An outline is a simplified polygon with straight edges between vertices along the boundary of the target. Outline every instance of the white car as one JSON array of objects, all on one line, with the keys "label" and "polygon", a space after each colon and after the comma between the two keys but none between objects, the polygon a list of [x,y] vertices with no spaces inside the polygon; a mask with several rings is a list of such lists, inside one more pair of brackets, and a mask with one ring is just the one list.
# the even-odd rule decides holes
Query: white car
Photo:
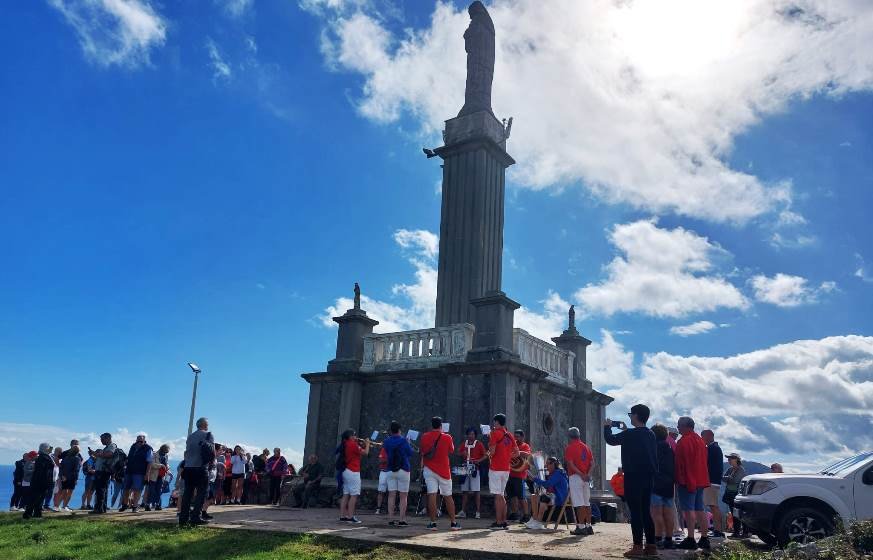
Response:
[{"label": "white car", "polygon": [[767,544],[784,546],[791,542],[803,544],[831,535],[839,522],[847,524],[855,520],[873,519],[873,451],[859,454],[836,463],[815,474],[763,474],[746,476],[740,483],[735,505],[742,523]]}]

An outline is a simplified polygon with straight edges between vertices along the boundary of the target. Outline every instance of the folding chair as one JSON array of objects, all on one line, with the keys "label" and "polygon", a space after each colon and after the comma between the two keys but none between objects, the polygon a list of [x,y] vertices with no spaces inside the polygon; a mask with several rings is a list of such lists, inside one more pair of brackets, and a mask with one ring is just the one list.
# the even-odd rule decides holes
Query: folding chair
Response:
[{"label": "folding chair", "polygon": [[[570,493],[568,492],[567,496],[562,505],[560,506],[558,515],[553,528],[556,531],[561,522],[563,521],[567,530],[569,530],[569,517],[567,514],[567,507],[575,514]],[[544,523],[547,528],[556,509],[552,508],[548,515],[548,519]]]}]

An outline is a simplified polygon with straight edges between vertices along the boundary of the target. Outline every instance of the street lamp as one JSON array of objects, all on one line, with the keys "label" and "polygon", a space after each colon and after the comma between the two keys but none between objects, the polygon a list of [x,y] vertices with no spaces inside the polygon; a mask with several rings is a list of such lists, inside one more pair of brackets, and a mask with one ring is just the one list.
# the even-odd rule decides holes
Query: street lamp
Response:
[{"label": "street lamp", "polygon": [[199,374],[201,373],[201,369],[196,364],[189,362],[187,365],[189,366],[194,374],[194,380],[192,398],[189,420],[188,429],[188,436],[192,433],[193,429],[194,415],[195,411],[196,397]]}]

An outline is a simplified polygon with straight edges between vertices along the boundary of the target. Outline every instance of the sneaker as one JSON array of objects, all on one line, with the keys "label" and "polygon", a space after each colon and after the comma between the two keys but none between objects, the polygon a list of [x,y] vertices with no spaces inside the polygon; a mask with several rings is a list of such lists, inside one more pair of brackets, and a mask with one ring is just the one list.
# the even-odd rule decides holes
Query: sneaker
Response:
[{"label": "sneaker", "polygon": [[570,534],[572,535],[579,536],[587,536],[587,532],[586,532],[585,528],[579,527],[578,526],[573,530],[572,530]]},{"label": "sneaker", "polygon": [[475,519],[481,519],[480,513],[477,511],[475,514]]},{"label": "sneaker", "polygon": [[161,505],[158,505],[154,507],[154,511],[162,511],[162,509],[163,509]]},{"label": "sneaker", "polygon": [[64,506],[62,509],[62,511],[69,513],[72,512],[72,509],[67,506]]},{"label": "sneaker", "polygon": [[380,508],[376,508],[374,512],[374,515],[379,515],[381,514],[381,510]]},{"label": "sneaker", "polygon": [[196,519],[190,519],[189,524],[193,526],[200,525],[205,525],[209,523],[208,519],[198,518]]},{"label": "sneaker", "polygon": [[349,520],[349,518],[347,517],[339,517],[338,521],[341,522],[348,522]]},{"label": "sneaker", "polygon": [[358,518],[353,516],[353,517],[347,519],[347,522],[354,524],[360,524],[362,523]]},{"label": "sneaker", "polygon": [[397,521],[397,526],[402,527],[406,527],[410,525],[405,521],[399,521],[398,523]]},{"label": "sneaker", "polygon": [[704,536],[705,537],[701,537],[697,543],[697,547],[702,550],[710,550],[711,548],[709,538]]},{"label": "sneaker", "polygon": [[203,519],[210,520],[214,518],[213,516],[205,512],[201,512],[201,518]]},{"label": "sneaker", "polygon": [[709,535],[713,538],[725,538],[725,533],[716,530],[712,530]]},{"label": "sneaker", "polygon": [[495,529],[501,528],[501,524],[495,521],[491,525],[490,523],[490,528]]},{"label": "sneaker", "polygon": [[393,520],[392,520],[388,522],[388,525],[393,527],[397,525],[397,522]]},{"label": "sneaker", "polygon": [[127,508],[127,506],[126,505],[122,505],[118,508],[118,512],[124,512]]},{"label": "sneaker", "polygon": [[133,513],[137,513],[138,509],[138,506],[135,506],[131,508],[131,512]]},{"label": "sneaker", "polygon": [[432,530],[433,531],[437,530],[437,524],[434,522],[429,522],[426,527],[428,530]]},{"label": "sneaker", "polygon": [[455,531],[457,531],[461,529],[461,526],[459,522],[455,521],[456,522],[452,522],[450,526],[450,530]]},{"label": "sneaker", "polygon": [[458,512],[456,516],[456,518],[461,519],[463,519],[467,517],[465,511],[461,510],[463,511]]},{"label": "sneaker", "polygon": [[530,519],[525,525],[526,528],[532,530],[540,530],[544,528],[544,525],[539,521],[534,519]]},{"label": "sneaker", "polygon": [[152,510],[150,505],[146,505],[144,508],[144,511],[149,512]]},{"label": "sneaker", "polygon": [[684,550],[697,550],[697,542],[691,537],[687,537],[676,547]]},{"label": "sneaker", "polygon": [[592,526],[589,525],[584,528],[585,534],[587,536],[595,535],[594,534],[594,530]]},{"label": "sneaker", "polygon": [[500,525],[500,529],[505,530],[509,530],[509,528],[508,523],[503,523],[501,524]]}]

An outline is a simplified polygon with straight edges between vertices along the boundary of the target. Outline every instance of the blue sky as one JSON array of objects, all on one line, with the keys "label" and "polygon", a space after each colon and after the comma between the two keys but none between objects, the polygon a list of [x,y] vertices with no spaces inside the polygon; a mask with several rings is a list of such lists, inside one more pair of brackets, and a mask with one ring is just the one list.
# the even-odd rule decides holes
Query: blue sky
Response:
[{"label": "blue sky", "polygon": [[[198,413],[210,416],[220,440],[302,451],[308,390],[298,373],[323,370],[335,347],[330,312],[345,310],[354,280],[362,283],[366,306],[386,327],[413,328],[431,324],[435,236],[439,228],[439,165],[421,155],[421,146],[438,146],[440,121],[456,114],[463,96],[463,4],[367,2],[205,2],[193,4],[125,0],[126,12],[113,11],[112,3],[55,0],[11,4],[0,24],[0,203],[5,272],[0,277],[0,374],[6,382],[0,401],[0,461],[7,462],[42,441],[113,431],[124,437],[145,430],[154,440],[179,441],[187,424],[191,377],[186,361],[203,366]],[[498,32],[494,112],[516,118],[508,150],[520,163],[510,171],[506,210],[504,291],[525,306],[516,323],[543,338],[559,334],[567,304],[576,303],[582,332],[596,342],[589,356],[595,386],[617,397],[617,409],[639,398],[650,398],[661,420],[689,411],[722,432],[722,442],[762,460],[780,459],[799,468],[871,446],[873,394],[873,245],[868,216],[873,205],[873,62],[857,43],[839,38],[871,30],[869,7],[812,7],[844,27],[833,30],[794,13],[677,3],[683,18],[652,19],[643,8],[567,4],[561,19],[530,2],[489,4]]]}]

